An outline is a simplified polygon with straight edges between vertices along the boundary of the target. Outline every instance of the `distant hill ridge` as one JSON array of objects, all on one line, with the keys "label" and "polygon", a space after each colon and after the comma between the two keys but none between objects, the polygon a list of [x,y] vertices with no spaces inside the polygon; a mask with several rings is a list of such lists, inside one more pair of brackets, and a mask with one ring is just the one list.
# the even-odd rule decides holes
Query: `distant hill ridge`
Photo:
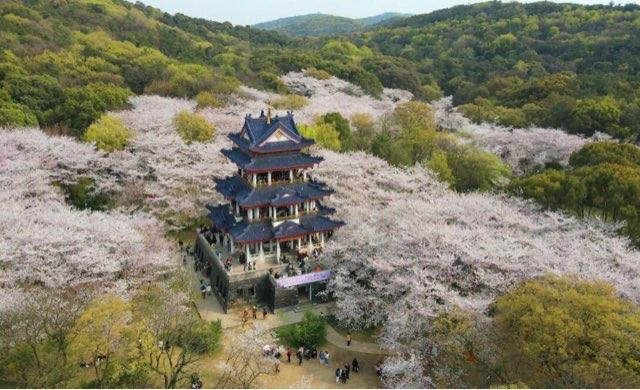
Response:
[{"label": "distant hill ridge", "polygon": [[369,27],[394,23],[412,15],[406,14],[391,12],[388,12],[377,15],[363,18],[351,18],[319,13],[288,17],[256,24],[252,27],[265,30],[274,30],[291,35],[300,36],[327,35],[346,33],[361,31]]}]

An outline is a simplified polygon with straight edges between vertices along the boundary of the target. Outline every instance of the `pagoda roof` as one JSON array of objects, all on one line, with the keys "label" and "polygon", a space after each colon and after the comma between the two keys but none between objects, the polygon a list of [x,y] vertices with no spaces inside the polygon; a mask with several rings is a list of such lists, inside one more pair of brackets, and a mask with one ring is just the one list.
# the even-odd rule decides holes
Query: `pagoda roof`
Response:
[{"label": "pagoda roof", "polygon": [[311,200],[317,200],[332,194],[333,190],[326,188],[323,182],[312,181],[288,183],[255,188],[250,185],[244,180],[237,176],[231,176],[224,179],[214,179],[216,183],[216,190],[222,194],[225,198],[235,200],[242,208],[265,206],[285,206]]},{"label": "pagoda roof", "polygon": [[217,228],[227,233],[236,223],[236,219],[231,212],[228,204],[223,205],[213,206],[208,205],[206,207],[209,211],[208,217],[214,224]]},{"label": "pagoda roof", "polygon": [[215,226],[222,231],[227,232],[233,237],[234,241],[240,244],[274,240],[281,240],[292,239],[315,233],[321,232],[332,231],[344,225],[344,222],[331,220],[325,216],[318,214],[303,216],[296,220],[288,220],[274,227],[270,220],[262,220],[249,222],[245,220],[240,221],[236,221],[230,210],[229,205],[220,205],[213,207],[209,207],[210,212],[209,217]]},{"label": "pagoda roof", "polygon": [[290,169],[310,167],[323,161],[323,157],[317,157],[304,153],[273,154],[267,155],[251,155],[240,149],[235,148],[222,150],[223,154],[239,167],[250,173],[266,172],[281,169]]},{"label": "pagoda roof", "polygon": [[265,116],[263,111],[259,117],[254,118],[249,115],[245,117],[245,121],[241,131],[235,134],[231,134],[228,136],[236,145],[245,150],[256,154],[270,153],[299,150],[314,144],[313,140],[302,137],[299,132],[293,118],[293,114],[289,112],[286,116],[270,118]]}]

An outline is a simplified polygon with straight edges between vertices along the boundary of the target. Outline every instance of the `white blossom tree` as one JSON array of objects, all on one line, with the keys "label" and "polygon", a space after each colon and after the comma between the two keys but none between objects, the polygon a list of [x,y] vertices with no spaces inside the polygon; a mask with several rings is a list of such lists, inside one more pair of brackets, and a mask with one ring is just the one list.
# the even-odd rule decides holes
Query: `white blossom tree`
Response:
[{"label": "white blossom tree", "polygon": [[509,128],[494,124],[487,123],[477,124],[473,123],[453,108],[450,97],[441,99],[433,103],[435,115],[439,125],[443,128],[470,135],[474,143],[481,148],[499,156],[518,174],[526,173],[548,163],[555,163],[566,166],[572,152],[578,150],[588,143],[604,136],[598,133],[592,138],[587,139],[579,135],[572,135],[557,129],[531,127],[523,129],[515,128]]},{"label": "white blossom tree", "polygon": [[541,211],[533,204],[501,195],[472,193],[458,194],[446,189],[426,171],[418,167],[407,170],[391,167],[385,161],[360,153],[344,155],[321,151],[326,160],[313,174],[337,190],[329,203],[347,223],[329,242],[323,258],[336,274],[330,286],[337,298],[337,316],[351,326],[385,325],[380,342],[390,350],[400,352],[386,367],[389,386],[426,386],[429,378],[398,377],[397,371],[414,364],[414,358],[428,359],[429,344],[424,335],[433,317],[454,307],[482,314],[494,298],[519,282],[546,273],[579,275],[587,278],[602,279],[614,285],[620,294],[639,302],[640,253],[631,248],[627,239],[617,236],[612,227],[595,221],[582,221],[562,214]]}]

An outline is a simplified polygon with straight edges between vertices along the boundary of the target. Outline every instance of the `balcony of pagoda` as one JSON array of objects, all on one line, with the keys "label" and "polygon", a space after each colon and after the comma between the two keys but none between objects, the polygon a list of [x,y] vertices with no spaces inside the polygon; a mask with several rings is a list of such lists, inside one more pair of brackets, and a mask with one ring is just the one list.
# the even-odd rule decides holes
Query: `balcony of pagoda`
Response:
[{"label": "balcony of pagoda", "polygon": [[[216,262],[216,268],[223,270],[231,280],[237,280],[255,277],[270,271],[271,275],[292,276],[310,272],[314,269],[312,258],[313,253],[321,251],[324,246],[325,240],[324,234],[313,234],[310,238],[309,236],[276,241],[248,244],[234,244],[232,239],[225,237],[222,233],[214,239],[207,239],[204,234],[198,233],[199,246],[206,248],[209,258]],[[299,259],[306,258],[302,269]]]},{"label": "balcony of pagoda", "polygon": [[245,217],[250,221],[259,221],[270,220],[276,224],[287,220],[298,219],[303,216],[319,214],[326,209],[320,209],[316,201],[313,200],[286,206],[272,206],[248,209],[245,210],[240,216]]},{"label": "balcony of pagoda", "polygon": [[239,172],[240,177],[249,185],[255,188],[267,187],[268,186],[304,182],[310,180],[305,169],[294,169],[286,171],[261,172],[257,173],[253,173],[247,172],[241,169]]}]

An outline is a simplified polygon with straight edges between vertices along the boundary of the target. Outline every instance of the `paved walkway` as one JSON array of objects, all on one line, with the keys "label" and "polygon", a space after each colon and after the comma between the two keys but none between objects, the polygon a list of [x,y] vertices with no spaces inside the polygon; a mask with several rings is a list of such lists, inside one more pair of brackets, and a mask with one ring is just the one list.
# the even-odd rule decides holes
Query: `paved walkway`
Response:
[{"label": "paved walkway", "polygon": [[[189,260],[188,265],[196,298],[195,303],[198,311],[203,319],[210,321],[220,320],[223,329],[242,327],[242,306],[231,310],[225,314],[220,304],[215,296],[211,296],[201,299],[199,288],[199,280],[205,277],[193,271],[193,262]],[[307,303],[291,308],[277,309],[274,314],[269,313],[266,319],[262,319],[262,314],[258,313],[258,319],[251,318],[246,326],[257,326],[267,330],[271,330],[282,326],[302,322],[305,310],[311,310],[318,314],[328,314],[333,310],[334,302],[316,304],[312,303]],[[335,330],[331,325],[327,324],[327,341],[338,347],[356,352],[376,354],[385,354],[378,344],[353,340],[348,348],[346,344],[346,338]],[[245,306],[250,310],[252,305]]]}]

